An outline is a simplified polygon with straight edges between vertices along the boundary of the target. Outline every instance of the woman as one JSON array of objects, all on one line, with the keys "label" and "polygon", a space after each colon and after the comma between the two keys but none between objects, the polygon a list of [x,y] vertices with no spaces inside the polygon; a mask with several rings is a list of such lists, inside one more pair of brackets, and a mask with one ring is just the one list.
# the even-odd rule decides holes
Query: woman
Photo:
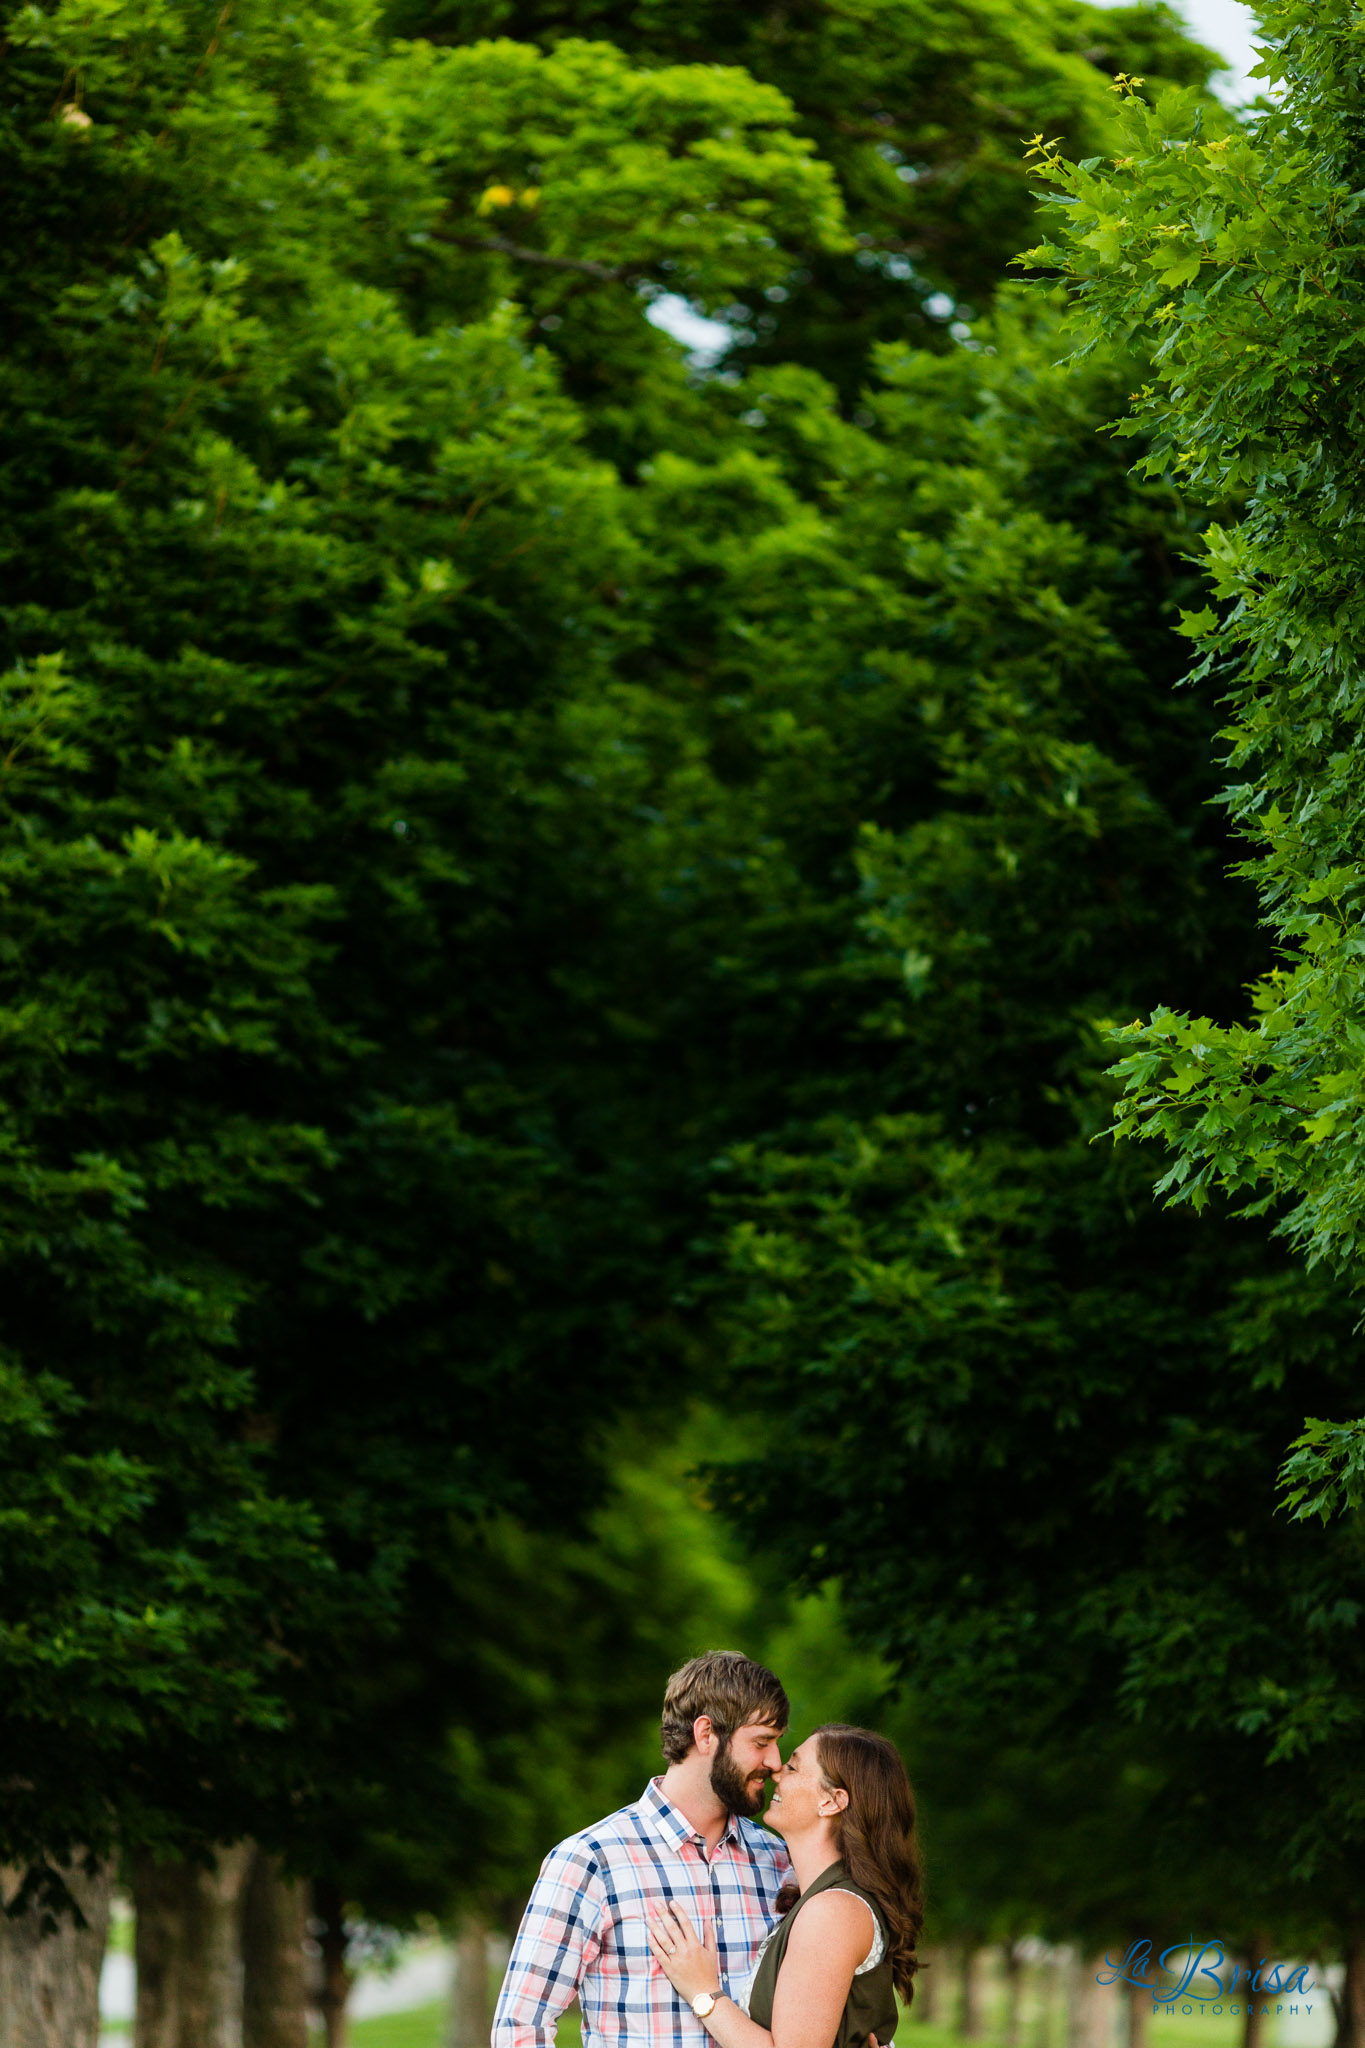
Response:
[{"label": "woman", "polygon": [[913,1795],[902,1760],[892,1744],[870,1731],[839,1725],[820,1728],[798,1747],[780,1772],[765,1823],[785,1840],[800,1892],[760,1949],[753,1977],[729,1992],[722,1989],[715,1950],[701,1941],[686,1914],[674,1904],[651,1910],[649,1937],[654,1956],[721,2048],[868,2048],[869,2042],[890,2043],[897,2021],[896,1990],[907,2003],[911,2000],[923,1901]]}]

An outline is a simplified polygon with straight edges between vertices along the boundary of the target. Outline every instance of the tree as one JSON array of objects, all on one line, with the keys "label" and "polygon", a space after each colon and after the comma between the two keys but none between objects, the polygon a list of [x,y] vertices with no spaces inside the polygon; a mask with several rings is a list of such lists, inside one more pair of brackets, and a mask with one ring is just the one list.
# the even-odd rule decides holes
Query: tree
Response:
[{"label": "tree", "polygon": [[[1106,85],[1120,69],[1202,87],[1217,59],[1193,42],[1164,5],[1102,10],[1068,0],[1022,11],[990,0],[958,0],[946,9],[914,0],[823,0],[799,7],[736,7],[699,0],[391,0],[387,16],[399,34],[428,36],[438,43],[505,34],[556,51],[582,36],[603,37],[644,65],[735,65],[782,92],[824,167],[835,173],[851,233],[840,241],[806,239],[779,230],[769,269],[715,283],[671,268],[667,286],[727,319],[734,337],[728,364],[762,370],[794,361],[816,369],[834,384],[845,407],[856,407],[879,342],[943,348],[950,320],[984,312],[1033,218],[1018,138],[1044,122],[1082,156],[1104,146],[1113,125]],[[612,374],[594,363],[593,330],[571,322],[551,342],[567,363],[574,388],[590,402]],[[534,300],[536,285],[524,274],[519,289]]]},{"label": "tree", "polygon": [[[249,1394],[230,1342],[250,1287],[189,1234],[166,1230],[157,1211],[192,1204],[208,1215],[270,1201],[305,1184],[318,1152],[316,1135],[293,1116],[245,1113],[207,1137],[193,1096],[178,1099],[170,1078],[232,1060],[291,1071],[318,1018],[303,989],[311,933],[306,891],[263,888],[243,859],[188,835],[130,826],[87,799],[95,711],[89,687],[67,681],[56,658],[39,656],[4,680],[5,771],[0,798],[6,916],[4,1206],[3,1482],[7,1565],[0,1632],[6,1671],[7,1857],[107,1847],[110,1792],[137,1753],[147,1759],[173,1728],[197,1742],[279,1725],[280,1617],[332,1600],[333,1582],[311,1510],[281,1498],[237,1424]],[[162,1115],[147,1133],[143,1105],[163,1076]],[[124,1790],[130,1816],[143,1796],[135,1778]]]},{"label": "tree", "polygon": [[[1246,1856],[1277,1859],[1354,1940],[1361,1812],[1354,1756],[1363,1694],[1352,1620],[1361,1592],[1358,1530],[1319,1539],[1273,1518],[1275,1451],[1305,1393],[1329,1403],[1352,1383],[1349,1298],[1327,1280],[1309,1282],[1246,1224],[1153,1211],[1142,1157],[1093,1145],[1111,1115],[1101,1023],[1177,977],[1203,1007],[1230,1010],[1261,948],[1247,895],[1219,879],[1226,852],[1206,803],[1211,691],[1170,692],[1183,663],[1176,616],[1196,595],[1178,559],[1195,541],[1169,489],[1126,479],[1121,457],[1094,432],[1133,380],[1133,363],[1098,351],[1075,373],[1049,367],[1056,336],[1015,320],[992,335],[998,353],[891,360],[874,447],[773,380],[764,390],[763,457],[725,477],[752,522],[739,544],[705,526],[722,482],[658,466],[677,560],[707,563],[726,594],[713,643],[688,646],[721,680],[713,712],[728,779],[712,808],[659,826],[663,848],[689,848],[688,886],[730,854],[725,910],[717,887],[710,987],[697,961],[693,1040],[731,1018],[753,1084],[743,1112],[770,1130],[730,1149],[719,1186],[734,1276],[731,1341],[770,1422],[767,1453],[729,1468],[729,1499],[793,1580],[839,1579],[852,1626],[945,1714],[982,1695],[1069,1737],[1128,1709],[1188,1756],[1226,1742],[1276,1824],[1272,1844],[1253,1805],[1236,1806]],[[828,484],[820,518],[786,492],[785,448]]]},{"label": "tree", "polygon": [[[1276,959],[1251,987],[1252,1021],[1219,1022],[1162,1003],[1121,1033],[1119,1136],[1158,1136],[1175,1154],[1158,1190],[1200,1208],[1221,1188],[1251,1213],[1278,1213],[1278,1228],[1297,1249],[1354,1279],[1361,1249],[1358,867],[1360,784],[1352,719],[1360,670],[1360,336],[1352,308],[1361,275],[1361,48],[1352,9],[1270,5],[1261,73],[1277,89],[1242,133],[1205,142],[1184,99],[1152,113],[1125,94],[1125,142],[1112,170],[1064,165],[1044,144],[1042,164],[1065,200],[1060,237],[1034,254],[1073,278],[1091,331],[1154,329],[1160,338],[1153,369],[1121,431],[1144,434],[1143,466],[1201,497],[1246,502],[1238,524],[1209,531],[1207,562],[1216,601],[1191,612],[1184,626],[1232,707],[1222,738],[1233,779],[1222,800],[1251,854],[1240,863],[1276,941]],[[1291,1505],[1310,1514],[1361,1500],[1362,1429],[1313,1421],[1288,1469]]]},{"label": "tree", "polygon": [[[594,1492],[606,1422],[664,1343],[639,1232],[604,1229],[602,1137],[618,1099],[591,938],[610,894],[610,834],[567,741],[622,640],[617,590],[634,558],[613,475],[579,450],[579,417],[457,236],[487,226],[489,169],[454,201],[413,127],[455,88],[480,101],[494,159],[523,116],[561,134],[543,217],[599,204],[573,122],[663,187],[653,233],[680,254],[688,205],[705,211],[694,260],[736,276],[774,213],[818,237],[834,221],[829,181],[782,132],[779,95],[715,73],[653,72],[642,91],[613,54],[385,52],[344,3],[284,19],[265,6],[163,8],[10,12],[6,144],[23,213],[8,264],[6,389],[17,425],[1,503],[10,725],[6,1356],[13,1544],[36,1569],[6,1579],[5,1752],[26,1793],[7,1810],[5,1853],[30,1860],[120,1838],[169,1854],[251,1830],[278,1848],[304,1836],[370,1722],[370,1667],[385,1642],[412,1642],[422,1583],[479,1517],[573,1518]],[[448,110],[450,153],[469,140]]]}]

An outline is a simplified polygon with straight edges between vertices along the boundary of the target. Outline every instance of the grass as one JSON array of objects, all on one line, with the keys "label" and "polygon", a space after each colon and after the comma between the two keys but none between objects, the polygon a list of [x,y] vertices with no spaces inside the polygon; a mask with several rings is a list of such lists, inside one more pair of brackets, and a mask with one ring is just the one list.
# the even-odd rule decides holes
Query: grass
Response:
[{"label": "grass", "polygon": [[[1147,2048],[1242,2048],[1244,2021],[1229,2013],[1185,2016],[1175,2011],[1148,2020]],[[911,2021],[902,2016],[897,2035],[897,2048],[967,2048],[955,2029],[944,2023]],[[1040,2024],[1041,2015],[1026,2002],[1020,2031],[1020,2048],[1065,2048],[1065,2017],[1059,2000],[1047,2025]],[[986,2032],[977,2048],[1001,2048],[1004,2036],[1004,2007],[995,1986],[989,1986],[986,2001]],[[1278,2030],[1273,2015],[1263,2022],[1262,2048],[1275,2048]],[[1118,2014],[1116,2033],[1120,2045],[1126,2040],[1125,2015]]]},{"label": "grass", "polygon": [[[1201,2018],[1194,2016],[1184,2017],[1178,2013],[1149,2020],[1149,2048],[1201,2048],[1201,2044],[1207,2044],[1207,2048],[1234,2048],[1243,2038],[1243,2021],[1226,2014]],[[1274,2018],[1265,2023],[1262,2041],[1272,2048],[1274,2041]]]},{"label": "grass", "polygon": [[[1240,2048],[1242,2037],[1241,2020],[1224,2015],[1217,2018],[1164,2018],[1149,2022],[1148,2048]],[[967,2048],[955,2029],[945,2024],[916,2022],[902,2017],[896,2036],[897,2048]],[[975,2048],[1000,2048],[1003,2036],[1000,2030],[992,2026]],[[1037,2048],[1037,2035],[1026,2026],[1021,2031],[1021,2048]],[[1273,2034],[1267,2021],[1267,2032],[1261,2037],[1267,2048],[1273,2048]],[[1063,2030],[1059,2024],[1054,2033],[1052,2048],[1060,2048]]]},{"label": "grass", "polygon": [[350,2037],[353,2048],[443,2048],[448,2026],[448,2009],[446,2001],[440,2000],[432,2004],[403,2012],[351,2022]]},{"label": "grass", "polygon": [[[1173,2015],[1149,2021],[1148,2048],[1240,2048],[1243,2036],[1241,2019],[1227,2015],[1204,2017]],[[935,2023],[922,2023],[902,2018],[897,2034],[897,2048],[965,2048],[961,2038],[951,2026]],[[992,2027],[978,2048],[999,2048],[1002,2037],[998,2030]],[[1274,2048],[1274,2019],[1266,2021],[1262,2041],[1266,2048]],[[1021,2048],[1034,2048],[1036,2038],[1027,2027],[1021,2030]],[[1054,2048],[1060,2043],[1062,2029],[1057,2027]]]},{"label": "grass", "polygon": [[[1052,1964],[1026,1963],[1018,1982],[1017,2048],[1066,2048],[1068,2032],[1066,1971],[1057,1974]],[[1173,2008],[1154,2016],[1148,2008],[1145,2031],[1147,2048],[1242,2048],[1245,2021],[1240,2013],[1201,2011],[1194,2000],[1195,2011],[1185,2014]],[[937,1980],[933,1986],[942,2020],[926,2021],[901,2017],[896,2048],[969,2048],[950,2022],[956,2015],[959,1987],[954,1959],[944,1952],[930,1952]],[[983,2037],[971,2048],[1005,2048],[1009,1999],[1006,1979],[997,1950],[984,1959],[979,1984]],[[1129,2011],[1115,1993],[1106,2013],[1111,2048],[1129,2048]],[[1272,2013],[1262,2020],[1261,2048],[1276,2048],[1281,2028]]]},{"label": "grass", "polygon": [[[447,2009],[443,2001],[406,2012],[351,2023],[352,2048],[444,2048]],[[1150,2048],[1240,2048],[1241,2021],[1226,2014],[1206,2019],[1183,2018],[1178,2014],[1151,2023]],[[898,2048],[964,2048],[953,2027],[941,2024],[902,2020],[897,2036]],[[580,2029],[576,2013],[561,2020],[557,2035],[558,2048],[580,2048]]]},{"label": "grass", "polygon": [[[444,2000],[406,2011],[350,2022],[350,2040],[353,2048],[444,2048],[448,2029],[448,2006]],[[557,2032],[558,2048],[580,2048],[581,2033],[578,2015],[574,2013],[561,2019]],[[321,2039],[320,2029],[315,2037]]]},{"label": "grass", "polygon": [[[351,2022],[351,2048],[445,2048],[448,2031],[448,2006],[444,2000],[398,2013]],[[1242,2021],[1228,2014],[1203,2018],[1175,2013],[1149,2022],[1148,2048],[1241,2048]],[[910,2020],[902,2016],[897,2035],[898,2048],[965,2048],[960,2036],[949,2024]],[[1052,2013],[1050,2028],[1039,2024],[1041,2015],[1026,2004],[1020,2034],[1020,2048],[1064,2048],[1064,2023],[1060,2007]],[[986,1998],[987,2033],[977,2048],[1002,2048],[1003,2008],[993,1985]],[[576,2009],[562,2017],[557,2028],[557,2048],[581,2048],[581,2026]],[[1274,2019],[1266,2022],[1265,2048],[1275,2048]]]}]

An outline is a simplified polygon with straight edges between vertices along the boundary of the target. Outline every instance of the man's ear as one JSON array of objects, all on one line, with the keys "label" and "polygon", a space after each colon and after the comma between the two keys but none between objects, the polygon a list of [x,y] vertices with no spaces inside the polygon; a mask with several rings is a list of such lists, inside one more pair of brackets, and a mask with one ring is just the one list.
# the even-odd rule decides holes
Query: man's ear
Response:
[{"label": "man's ear", "polygon": [[708,1715],[701,1715],[694,1720],[692,1731],[693,1742],[699,1753],[704,1756],[711,1756],[720,1743],[711,1719]]}]

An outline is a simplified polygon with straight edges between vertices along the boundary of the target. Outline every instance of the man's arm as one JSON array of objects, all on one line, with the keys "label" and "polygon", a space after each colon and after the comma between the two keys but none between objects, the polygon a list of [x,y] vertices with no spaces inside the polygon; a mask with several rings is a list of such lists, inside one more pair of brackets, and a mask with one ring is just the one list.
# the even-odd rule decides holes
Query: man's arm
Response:
[{"label": "man's arm", "polygon": [[577,1995],[584,1972],[600,1954],[605,1890],[590,1851],[577,1845],[560,1845],[546,1858],[522,1919],[507,1968],[492,2027],[491,2048],[554,2048],[556,2021]]}]

